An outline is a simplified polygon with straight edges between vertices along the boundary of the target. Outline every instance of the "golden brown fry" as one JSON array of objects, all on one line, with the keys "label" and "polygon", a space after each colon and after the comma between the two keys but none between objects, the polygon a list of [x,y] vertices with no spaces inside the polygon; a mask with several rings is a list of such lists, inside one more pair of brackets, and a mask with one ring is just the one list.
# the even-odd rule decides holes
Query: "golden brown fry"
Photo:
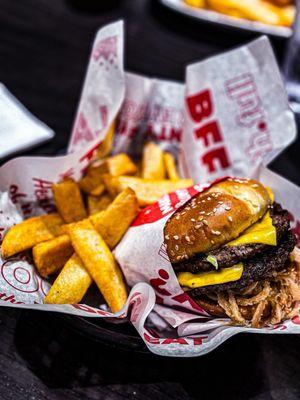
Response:
[{"label": "golden brown fry", "polygon": [[152,142],[149,142],[144,146],[142,164],[142,177],[146,179],[164,179],[165,175],[165,167],[163,157],[163,153],[159,146]]},{"label": "golden brown fry", "polygon": [[93,226],[91,222],[87,220],[84,220],[79,222],[70,224],[68,226],[68,232],[73,246],[77,254],[80,258],[101,292],[109,306],[112,312],[117,312],[123,307],[126,301],[127,297],[126,287],[122,275],[121,271],[107,245]]},{"label": "golden brown fry", "polygon": [[106,189],[104,184],[101,183],[101,184],[94,188],[94,189],[90,191],[90,195],[95,196],[100,196],[104,193]]},{"label": "golden brown fry", "polygon": [[296,14],[296,7],[293,5],[288,5],[290,6],[281,7],[280,12],[281,10],[281,15],[280,13],[281,19],[281,24],[285,26],[290,26],[293,24]]},{"label": "golden brown fry", "polygon": [[57,208],[59,213],[62,217],[66,223],[76,222],[86,217],[86,212],[80,190],[77,183],[71,179],[67,179],[52,185],[52,190],[55,202]]},{"label": "golden brown fry", "polygon": [[89,217],[90,220],[102,237],[105,242],[112,250],[121,239],[138,213],[139,209],[138,201],[134,191],[128,187],[116,197],[114,201],[110,204],[106,210],[93,215]]},{"label": "golden brown fry", "polygon": [[106,171],[105,172],[110,174],[111,175],[115,176],[126,175],[132,175],[136,174],[137,170],[137,166],[136,166],[128,155],[123,153],[121,153],[114,156],[112,156],[105,160],[103,164],[105,165]]},{"label": "golden brown fry", "polygon": [[281,25],[283,22],[281,12],[282,14],[282,9],[274,4],[269,3],[265,1],[257,0],[242,0],[244,1],[236,0],[207,0],[208,6],[214,10],[220,12],[224,14],[241,17],[246,19],[253,20],[268,24],[275,25]]},{"label": "golden brown fry", "polygon": [[172,180],[176,180],[180,179],[176,166],[175,160],[172,154],[168,153],[164,153],[164,161],[167,174],[167,177]]},{"label": "golden brown fry", "polygon": [[102,196],[98,197],[89,195],[87,200],[89,216],[90,215],[97,213],[106,209],[112,201],[112,199],[110,195],[108,194],[103,194]]},{"label": "golden brown fry", "polygon": [[164,195],[168,193],[172,192],[178,189],[186,188],[192,185],[193,181],[189,179],[180,179],[175,181],[165,180],[156,180],[144,179],[136,177],[127,176],[113,177],[105,174],[104,178],[104,182],[109,192],[113,197],[128,187],[132,188],[135,192],[138,199],[139,205],[144,206],[155,203],[157,201]]},{"label": "golden brown fry", "polygon": [[76,304],[80,302],[84,296],[92,282],[92,279],[90,275],[87,271],[79,257],[74,253],[69,259],[66,263],[58,276],[51,287],[50,290],[44,300],[45,304]]},{"label": "golden brown fry", "polygon": [[114,135],[116,127],[116,124],[115,119],[111,124],[103,141],[99,146],[97,151],[99,159],[100,158],[102,158],[109,154],[111,151],[113,144]]},{"label": "golden brown fry", "polygon": [[185,0],[185,3],[191,6],[200,8],[204,8],[206,5],[205,0]]},{"label": "golden brown fry", "polygon": [[51,239],[61,234],[61,227],[64,223],[61,217],[56,213],[46,215],[42,215],[37,217],[30,218],[14,226],[8,231],[4,237],[2,245],[2,257],[6,258],[25,250],[31,248],[37,244]]},{"label": "golden brown fry", "polygon": [[[103,168],[102,163],[101,165],[95,166],[91,166],[87,171],[85,175],[79,182],[79,186],[82,191],[86,193],[91,194],[91,192],[95,190],[99,192],[100,190],[101,192],[101,184],[103,187],[102,176],[104,172],[105,174],[105,170]],[[104,186],[103,189],[104,191]]]},{"label": "golden brown fry", "polygon": [[46,277],[50,275],[59,271],[65,264],[74,252],[68,235],[61,235],[45,242],[40,243],[33,247],[33,257],[35,265],[41,276]]}]

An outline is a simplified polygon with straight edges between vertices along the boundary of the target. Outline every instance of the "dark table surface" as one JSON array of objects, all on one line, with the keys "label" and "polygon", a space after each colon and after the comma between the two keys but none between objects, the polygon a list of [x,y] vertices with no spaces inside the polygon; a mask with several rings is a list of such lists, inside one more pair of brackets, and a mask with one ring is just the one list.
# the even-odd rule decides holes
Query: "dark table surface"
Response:
[{"label": "dark table surface", "polygon": [[[170,359],[119,350],[96,342],[70,327],[66,318],[40,312],[28,311],[24,312],[2,307],[0,313],[0,399],[122,399],[127,398],[154,399],[300,399],[300,373],[299,369],[300,341],[299,336],[277,335],[240,335],[231,339],[211,354],[195,359]],[[111,21],[122,18],[126,20],[126,69],[147,75],[182,80],[184,75],[184,66],[188,63],[248,41],[255,36],[237,31],[228,31],[197,23],[165,9],[155,1],[139,0],[50,0],[24,0],[20,1],[0,0],[0,79],[30,111],[56,131],[55,140],[29,152],[33,154],[55,154],[66,146],[80,92],[91,44],[97,28]],[[299,142],[296,142],[272,164],[273,168],[299,184]],[[273,44],[280,64],[284,58],[285,41],[272,39]]]}]

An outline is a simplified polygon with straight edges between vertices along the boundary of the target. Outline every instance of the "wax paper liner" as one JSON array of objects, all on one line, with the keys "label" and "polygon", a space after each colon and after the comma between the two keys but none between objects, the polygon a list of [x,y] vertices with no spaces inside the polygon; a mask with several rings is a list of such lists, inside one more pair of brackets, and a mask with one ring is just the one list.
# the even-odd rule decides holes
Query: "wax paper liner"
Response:
[{"label": "wax paper liner", "polygon": [[[186,85],[123,73],[123,25],[119,22],[101,29],[96,37],[69,146],[70,155],[59,157],[18,158],[9,162],[0,169],[0,233],[2,238],[9,227],[26,217],[54,210],[51,192],[51,184],[66,176],[71,176],[77,179],[82,175],[112,121],[119,115],[114,152],[127,151],[136,156],[140,155],[142,143],[148,138],[155,139],[160,145],[180,158],[182,172],[192,169],[197,178],[204,182],[229,174],[248,175],[252,170],[265,182],[275,189],[276,196],[283,205],[288,207],[293,216],[295,229],[299,231],[300,212],[297,201],[300,190],[289,182],[265,169],[264,165],[295,138],[295,130],[292,114],[288,106],[278,71],[268,40],[264,38],[213,59],[218,67],[213,69],[210,59],[188,68]],[[297,332],[299,317],[285,323],[260,330],[229,326],[227,319],[213,319],[196,305],[180,288],[163,246],[162,229],[166,220],[175,209],[210,184],[202,184],[170,194],[141,212],[116,249],[115,254],[132,289],[125,307],[118,314],[112,315],[101,306],[95,307],[88,304],[66,305],[43,305],[43,299],[50,286],[48,281],[39,277],[28,254],[1,261],[0,288],[0,305],[60,312],[90,317],[123,318],[127,315],[150,350],[157,354],[188,357],[203,354],[213,349],[229,337],[239,331],[281,333]],[[256,152],[253,158],[245,157],[235,164],[238,146],[243,153],[250,143],[265,145],[266,139],[254,134],[251,140],[236,122],[242,105],[247,108],[242,114],[247,121],[259,112],[269,130],[267,151]],[[225,90],[221,90],[223,79],[233,79],[246,68],[250,72],[256,89],[255,96],[259,93],[259,101],[254,102],[248,89],[238,96],[237,107],[228,107]],[[210,171],[203,159],[206,150],[218,150],[221,144],[225,148],[231,167],[224,168],[217,151],[211,163],[218,171]],[[217,95],[223,97],[212,107],[211,97],[206,97],[207,84],[214,99]],[[195,130],[204,126],[203,130],[195,136],[201,141],[190,147]],[[233,85],[233,98],[244,84]],[[205,122],[214,122],[217,118],[217,123],[206,126]],[[284,123],[284,137],[280,131]],[[197,115],[191,114],[192,106]],[[215,126],[222,129],[222,136]],[[206,69],[213,70],[213,78],[210,73]],[[227,72],[230,65],[231,75]],[[273,102],[266,101],[268,96]]]}]

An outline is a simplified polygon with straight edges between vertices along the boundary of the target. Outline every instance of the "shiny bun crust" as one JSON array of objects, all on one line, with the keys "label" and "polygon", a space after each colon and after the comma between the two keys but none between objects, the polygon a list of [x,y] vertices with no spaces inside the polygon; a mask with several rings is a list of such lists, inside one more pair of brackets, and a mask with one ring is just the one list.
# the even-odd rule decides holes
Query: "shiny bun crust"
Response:
[{"label": "shiny bun crust", "polygon": [[236,238],[246,229],[262,217],[271,203],[271,200],[267,191],[262,184],[256,181],[247,179],[228,179],[222,181],[194,197],[190,200],[170,217],[165,226],[164,231],[164,241],[166,245],[166,249],[171,262],[176,263],[189,258],[198,253],[206,253]]}]

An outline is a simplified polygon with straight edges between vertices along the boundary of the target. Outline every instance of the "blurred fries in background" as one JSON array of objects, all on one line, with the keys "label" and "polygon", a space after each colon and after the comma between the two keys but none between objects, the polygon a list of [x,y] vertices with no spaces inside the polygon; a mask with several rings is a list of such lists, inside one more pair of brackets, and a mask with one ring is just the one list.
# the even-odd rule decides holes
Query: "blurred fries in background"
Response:
[{"label": "blurred fries in background", "polygon": [[30,218],[12,227],[5,235],[2,246],[2,256],[6,258],[25,250],[32,250],[32,257],[37,270],[42,277],[58,274],[45,298],[45,304],[74,304],[80,302],[94,280],[112,312],[118,312],[124,305],[127,298],[126,286],[122,273],[111,252],[125,234],[136,217],[141,207],[154,203],[162,196],[175,190],[190,187],[194,183],[189,179],[180,179],[174,158],[171,154],[163,152],[157,144],[150,142],[144,145],[142,159],[135,162],[126,154],[122,153],[108,157],[113,140],[114,130],[112,126],[106,138],[100,146],[99,154],[106,157],[94,160],[78,183],[69,177],[51,186],[57,213]]},{"label": "blurred fries in background", "polygon": [[195,0],[183,0],[187,4],[194,7],[204,8],[219,12],[223,14],[238,18],[242,18],[267,24],[281,26],[291,26],[295,18],[296,8],[293,0],[201,0],[203,1]]}]

